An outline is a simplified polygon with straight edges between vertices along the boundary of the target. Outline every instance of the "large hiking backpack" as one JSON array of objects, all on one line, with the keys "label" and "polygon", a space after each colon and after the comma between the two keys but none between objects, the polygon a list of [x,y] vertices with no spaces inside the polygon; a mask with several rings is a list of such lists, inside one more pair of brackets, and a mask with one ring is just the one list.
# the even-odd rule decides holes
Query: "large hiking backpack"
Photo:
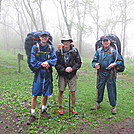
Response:
[{"label": "large hiking backpack", "polygon": [[[33,68],[30,64],[31,50],[33,45],[34,45],[35,43],[36,45],[39,40],[39,36],[42,31],[38,31],[34,32],[28,33],[26,39],[25,37],[25,42],[24,46],[27,57],[27,61],[28,65],[31,70],[31,71],[36,72],[37,70]],[[52,44],[52,37],[49,32],[45,31],[49,34],[49,38],[48,42],[51,46]]]},{"label": "large hiking backpack", "polygon": [[[107,34],[109,35],[104,35],[100,37],[100,40],[97,41],[95,45],[95,49],[97,50],[97,49],[102,47],[102,43],[101,43],[103,38],[105,37],[103,36],[105,36],[110,39],[111,43],[110,42],[111,47],[115,48],[117,50],[117,54],[116,58],[118,57],[118,54],[120,54],[122,58],[123,58],[121,54],[121,44],[120,39],[116,36],[118,35],[112,34]],[[116,67],[117,72],[123,72],[125,70],[124,61],[123,59],[123,65],[121,65]],[[116,61],[117,59],[114,60]]]},{"label": "large hiking backpack", "polygon": [[[111,40],[111,44],[110,45],[116,49],[119,49],[118,50],[119,54],[121,54],[121,43],[118,37],[116,36],[118,35],[112,34],[107,34],[109,35],[104,35],[99,38],[101,39],[97,41],[95,45],[96,50],[102,46],[102,43],[101,42],[103,37],[106,36]],[[117,48],[116,47],[117,45]]]}]

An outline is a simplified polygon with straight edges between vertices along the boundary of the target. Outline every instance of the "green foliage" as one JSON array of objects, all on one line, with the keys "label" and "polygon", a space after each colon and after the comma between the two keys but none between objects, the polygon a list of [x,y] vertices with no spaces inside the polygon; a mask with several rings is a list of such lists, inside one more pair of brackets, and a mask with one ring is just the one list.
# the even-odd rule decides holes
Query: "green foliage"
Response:
[{"label": "green foliage", "polygon": [[[19,131],[26,133],[30,133],[34,134],[39,133],[51,134],[66,133],[67,130],[71,133],[81,133],[81,129],[85,130],[82,134],[90,133],[90,129],[93,127],[104,127],[106,125],[100,126],[100,123],[106,124],[114,122],[124,118],[134,118],[133,100],[134,96],[133,92],[134,88],[133,82],[134,84],[133,76],[134,72],[133,67],[134,69],[134,63],[126,62],[126,69],[123,73],[119,73],[117,79],[117,96],[118,100],[117,105],[117,109],[118,115],[111,115],[111,107],[108,99],[106,89],[105,92],[104,100],[101,106],[102,108],[96,111],[90,111],[90,107],[95,106],[96,94],[96,69],[92,68],[90,59],[86,58],[82,59],[83,63],[82,67],[78,72],[78,90],[76,93],[77,101],[76,105],[79,113],[77,116],[71,115],[69,118],[68,106],[69,98],[68,93],[70,91],[66,90],[63,96],[63,104],[65,112],[65,115],[61,116],[57,113],[58,103],[57,96],[58,92],[57,81],[56,77],[57,77],[55,68],[53,68],[54,90],[53,95],[50,96],[48,102],[47,107],[48,112],[51,114],[52,118],[50,120],[41,117],[39,125],[37,120],[30,126],[28,128],[25,132],[21,127]],[[0,104],[8,105],[10,109],[13,109],[19,119],[16,123],[16,125],[20,124],[28,119],[30,115],[29,110],[30,112],[31,94],[31,88],[33,79],[33,75],[27,66],[25,52],[21,53],[24,54],[24,60],[21,61],[21,71],[22,72],[18,73],[18,68],[17,51],[15,56],[13,50],[4,51],[0,50],[0,62],[1,60],[0,69],[0,79],[1,77],[0,86],[0,94],[3,99],[0,99]],[[40,110],[41,97],[37,97],[37,106],[36,111],[38,117]],[[0,109],[3,110],[6,108],[2,107]],[[7,119],[11,119],[10,115]],[[6,125],[5,128],[9,128]]]}]

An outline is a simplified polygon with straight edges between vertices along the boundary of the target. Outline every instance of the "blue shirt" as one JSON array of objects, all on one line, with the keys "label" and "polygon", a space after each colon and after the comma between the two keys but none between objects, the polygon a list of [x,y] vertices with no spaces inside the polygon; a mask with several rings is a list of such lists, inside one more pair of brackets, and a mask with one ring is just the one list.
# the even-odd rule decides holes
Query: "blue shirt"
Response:
[{"label": "blue shirt", "polygon": [[69,61],[69,56],[70,58],[69,52],[70,50],[66,51],[65,52],[65,62],[67,67],[68,67]]}]

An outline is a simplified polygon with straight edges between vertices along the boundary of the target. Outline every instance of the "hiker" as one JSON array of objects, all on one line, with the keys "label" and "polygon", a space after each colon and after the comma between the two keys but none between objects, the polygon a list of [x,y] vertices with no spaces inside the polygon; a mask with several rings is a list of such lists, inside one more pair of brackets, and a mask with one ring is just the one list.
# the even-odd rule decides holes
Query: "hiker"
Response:
[{"label": "hiker", "polygon": [[[97,50],[95,54],[92,62],[92,66],[97,69],[97,76],[98,74],[97,83],[97,101],[96,99],[97,104],[93,107],[92,106],[91,110],[95,110],[100,108],[100,104],[103,100],[103,99],[105,84],[107,84],[108,96],[110,103],[110,104],[112,107],[112,114],[116,114],[117,113],[116,110],[116,71],[115,67],[118,65],[122,65],[123,63],[123,59],[119,53],[114,48],[110,46],[110,40],[108,36],[104,36],[102,39],[102,47],[98,49]],[[115,62],[116,57],[117,58],[117,59]],[[112,53],[111,51],[112,49]],[[119,56],[117,57],[115,56]]]},{"label": "hiker", "polygon": [[[31,114],[30,118],[27,123],[29,126],[34,120],[35,122],[36,117],[35,110],[36,106],[36,102],[37,96],[42,96],[42,101],[41,116],[48,117],[49,119],[50,115],[46,112],[46,107],[48,96],[49,95],[51,95],[53,91],[52,78],[52,66],[55,66],[57,61],[56,52],[55,54],[54,47],[48,43],[49,35],[50,34],[46,31],[42,31],[39,35],[39,37],[40,41],[37,44],[33,45],[31,52],[31,57],[30,62],[31,66],[38,70],[39,71],[35,72],[34,77],[32,88],[32,92],[31,109]],[[39,49],[38,52],[37,54],[37,49]],[[37,46],[38,44],[38,48]]]},{"label": "hiker", "polygon": [[71,110],[73,114],[78,114],[78,111],[75,110],[76,95],[75,92],[77,90],[76,75],[77,70],[81,67],[82,62],[78,51],[76,47],[75,49],[71,44],[73,41],[70,36],[64,36],[61,41],[61,43],[64,45],[61,48],[56,51],[57,59],[57,63],[55,67],[58,73],[59,78],[58,79],[58,88],[59,86],[58,99],[59,104],[58,113],[61,115],[65,114],[64,113],[62,105],[62,100],[63,92],[64,92],[67,85],[68,85],[69,89],[71,94],[72,106]]}]

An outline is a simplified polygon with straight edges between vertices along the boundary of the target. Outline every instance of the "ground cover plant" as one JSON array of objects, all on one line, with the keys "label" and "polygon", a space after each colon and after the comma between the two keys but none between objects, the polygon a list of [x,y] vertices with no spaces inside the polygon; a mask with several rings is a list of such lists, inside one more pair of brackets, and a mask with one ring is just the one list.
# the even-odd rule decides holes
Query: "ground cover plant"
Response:
[{"label": "ground cover plant", "polygon": [[37,97],[37,106],[36,113],[38,119],[30,125],[26,125],[26,120],[30,117],[31,95],[31,87],[33,79],[33,75],[27,66],[25,53],[23,51],[21,52],[24,56],[24,58],[21,62],[21,71],[22,72],[18,73],[18,66],[17,53],[20,51],[13,52],[13,50],[0,50],[0,133],[5,134],[15,134],[19,133],[30,134],[34,134],[38,133],[43,134],[65,134],[63,133],[81,134],[100,133],[105,134],[127,133],[129,134],[134,133],[134,105],[133,101],[134,95],[134,81],[133,77],[134,73],[134,62],[127,61],[125,62],[126,68],[124,72],[117,75],[118,79],[117,80],[117,115],[111,115],[111,107],[109,103],[106,89],[104,99],[100,109],[96,111],[90,111],[90,107],[95,106],[96,94],[96,70],[91,67],[91,59],[85,58],[82,59],[83,63],[82,68],[78,72],[78,91],[76,92],[77,98],[77,103],[76,103],[79,114],[76,116],[69,114],[68,101],[69,103],[69,91],[67,90],[65,91],[63,100],[63,104],[65,111],[65,115],[61,116],[57,113],[58,104],[57,97],[58,90],[57,83],[57,73],[53,67],[54,94],[49,97],[47,107],[48,112],[51,114],[52,118],[48,119],[43,118],[39,118],[41,97]]}]

